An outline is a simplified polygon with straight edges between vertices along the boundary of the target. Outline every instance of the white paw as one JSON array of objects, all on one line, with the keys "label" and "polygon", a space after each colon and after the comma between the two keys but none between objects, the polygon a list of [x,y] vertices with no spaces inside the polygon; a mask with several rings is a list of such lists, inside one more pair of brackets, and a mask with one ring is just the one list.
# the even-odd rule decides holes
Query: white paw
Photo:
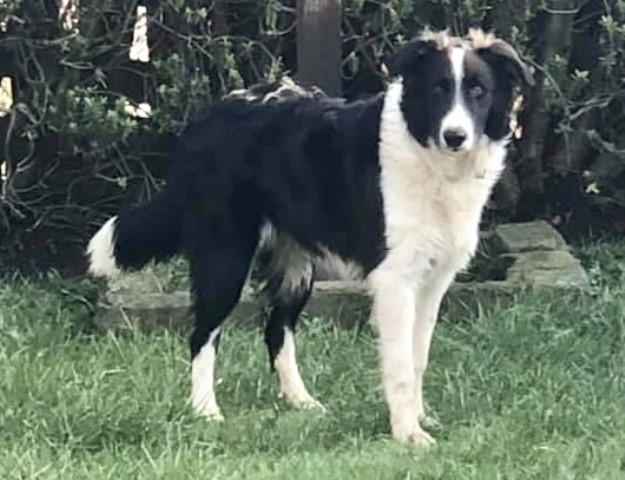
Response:
[{"label": "white paw", "polygon": [[432,446],[436,443],[432,436],[422,429],[417,421],[412,422],[397,422],[392,424],[393,437],[400,442],[405,443],[409,443],[416,446],[427,447]]},{"label": "white paw", "polygon": [[319,402],[315,399],[307,392],[300,392],[299,394],[280,392],[279,398],[283,398],[293,407],[300,410],[313,410],[325,413],[326,411],[325,407]]},{"label": "white paw", "polygon": [[422,429],[419,428],[410,434],[407,440],[410,443],[416,446],[429,447],[435,445],[435,441],[431,435]]},{"label": "white paw", "polygon": [[203,417],[208,421],[211,422],[222,422],[225,420],[224,417],[220,411],[212,411],[207,413],[199,414]]},{"label": "white paw", "polygon": [[418,417],[420,425],[424,428],[427,429],[437,430],[441,428],[441,425],[439,421],[432,417],[424,414],[423,414]]},{"label": "white paw", "polygon": [[216,402],[214,398],[193,398],[189,400],[193,409],[198,416],[204,417],[207,421],[214,422],[219,422],[224,421],[224,418],[219,407]]}]

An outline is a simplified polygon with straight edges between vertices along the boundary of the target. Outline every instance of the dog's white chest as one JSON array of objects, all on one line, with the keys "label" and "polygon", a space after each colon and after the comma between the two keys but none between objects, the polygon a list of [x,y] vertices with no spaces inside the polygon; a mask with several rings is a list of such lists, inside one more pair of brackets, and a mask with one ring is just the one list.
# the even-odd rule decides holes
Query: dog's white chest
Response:
[{"label": "dog's white chest", "polygon": [[479,180],[453,183],[433,177],[418,169],[412,172],[391,171],[383,173],[382,187],[385,219],[385,232],[387,244],[390,250],[397,248],[413,250],[415,255],[425,255],[430,259],[447,260],[462,267],[474,252],[477,245],[479,223],[483,207],[491,190]]},{"label": "dog's white chest", "polygon": [[390,257],[396,257],[396,262],[408,264],[418,258],[426,257],[431,260],[449,262],[453,268],[464,268],[476,249],[479,236],[479,224],[482,210],[503,167],[505,155],[505,144],[478,147],[460,156],[452,156],[422,146],[409,134],[397,99],[393,98],[394,92],[390,89],[385,104],[380,132],[379,154],[381,169],[381,188],[384,206],[385,234]]}]

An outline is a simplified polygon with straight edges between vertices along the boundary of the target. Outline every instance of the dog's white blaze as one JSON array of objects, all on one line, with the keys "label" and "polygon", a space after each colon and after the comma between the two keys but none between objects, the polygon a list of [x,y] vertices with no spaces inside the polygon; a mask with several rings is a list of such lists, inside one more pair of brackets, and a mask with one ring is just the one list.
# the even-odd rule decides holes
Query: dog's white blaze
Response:
[{"label": "dog's white blaze", "polygon": [[449,55],[454,81],[454,99],[452,107],[448,114],[442,120],[440,132],[440,144],[445,146],[444,132],[447,130],[456,129],[464,131],[467,137],[461,148],[463,150],[469,150],[475,146],[475,130],[472,118],[465,104],[462,93],[462,84],[464,76],[464,66],[465,50],[461,47],[455,47],[450,50]]},{"label": "dog's white blaze", "polygon": [[306,388],[300,374],[296,359],[296,351],[294,334],[290,328],[284,326],[284,339],[282,347],[274,361],[274,367],[279,377],[280,391],[280,396],[284,396],[288,402],[297,407],[306,408],[322,408],[320,404],[312,397]]},{"label": "dog's white blaze", "polygon": [[115,222],[117,217],[115,215],[105,223],[92,238],[89,243],[87,248],[87,252],[89,259],[89,271],[92,275],[113,278],[120,275],[121,271],[117,265],[114,254],[115,240]]},{"label": "dog's white blaze", "polygon": [[219,333],[219,329],[215,329],[210,335],[206,343],[192,361],[192,379],[191,404],[195,412],[200,415],[213,420],[219,420],[223,419],[220,409],[217,403],[214,388],[214,374],[216,354],[215,343],[216,338]]}]

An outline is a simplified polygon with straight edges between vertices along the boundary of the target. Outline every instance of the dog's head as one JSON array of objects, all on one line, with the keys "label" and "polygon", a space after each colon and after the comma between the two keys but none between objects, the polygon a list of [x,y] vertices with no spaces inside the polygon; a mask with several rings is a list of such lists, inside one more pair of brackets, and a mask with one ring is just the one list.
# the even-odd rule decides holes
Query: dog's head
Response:
[{"label": "dog's head", "polygon": [[517,86],[528,87],[534,83],[531,71],[511,45],[502,40],[478,30],[471,30],[465,38],[450,36],[446,33],[427,33],[407,44],[388,59],[387,66],[391,76],[402,78],[402,92],[401,108],[410,132],[423,146],[450,152],[460,152],[469,150],[486,142],[501,140],[510,134],[510,120]]}]

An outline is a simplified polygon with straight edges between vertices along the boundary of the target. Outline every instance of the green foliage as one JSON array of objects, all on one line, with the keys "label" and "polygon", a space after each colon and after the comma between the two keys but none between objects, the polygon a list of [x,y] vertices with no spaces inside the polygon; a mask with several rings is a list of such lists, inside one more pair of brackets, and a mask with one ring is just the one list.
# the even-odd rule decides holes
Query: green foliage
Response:
[{"label": "green foliage", "polygon": [[[21,229],[60,228],[72,238],[86,234],[85,224],[97,224],[122,204],[133,203],[150,195],[159,185],[167,166],[164,155],[169,136],[178,134],[190,120],[228,90],[297,70],[294,58],[295,0],[242,0],[196,1],[166,0],[150,7],[149,34],[152,61],[145,66],[127,59],[138,0],[80,1],[78,30],[64,31],[58,20],[58,2],[13,0],[0,4],[0,19],[7,18],[8,32],[0,35],[0,69],[15,80],[15,104],[0,126],[3,130],[0,161],[6,161],[7,175],[0,191],[0,234]],[[343,2],[343,76],[346,96],[352,97],[380,89],[385,81],[380,66],[394,45],[407,41],[423,28],[447,28],[458,34],[477,24],[493,30],[513,43],[534,67],[540,86],[529,96],[527,108],[535,112],[540,127],[520,144],[519,154],[511,160],[522,192],[535,190],[544,195],[533,215],[550,214],[558,201],[549,197],[552,180],[573,175],[579,185],[582,201],[603,211],[622,211],[624,204],[621,173],[608,174],[604,159],[609,155],[613,173],[625,171],[625,83],[625,2],[600,0],[556,2],[504,0],[389,1],[349,0]],[[527,184],[523,166],[529,151],[538,157],[539,186]],[[133,118],[124,113],[128,103],[149,102],[153,113],[150,118]],[[500,207],[513,213],[515,205]]]},{"label": "green foliage", "polygon": [[122,99],[113,97],[92,87],[83,88],[76,87],[64,91],[64,98],[57,96],[58,104],[50,106],[49,113],[50,124],[49,128],[63,138],[68,149],[65,153],[70,156],[79,155],[87,160],[91,158],[103,158],[126,146],[139,126],[136,119],[124,113],[124,103]]},{"label": "green foliage", "polygon": [[[35,0],[31,2],[1,2],[0,19],[7,18],[8,31],[0,36],[0,57],[2,72],[13,79],[14,103],[0,137],[7,139],[0,160],[6,172],[0,193],[0,249],[11,232],[13,242],[18,229],[61,229],[70,239],[84,236],[86,223],[99,223],[103,217],[126,203],[137,201],[154,191],[165,171],[164,154],[170,135],[177,135],[193,117],[209,106],[213,99],[227,91],[264,78],[278,76],[281,68],[276,38],[285,30],[285,13],[275,0],[219,2],[225,8],[236,8],[237,18],[228,17],[224,32],[215,32],[215,3],[168,1],[150,9],[149,34],[152,61],[147,65],[130,61],[128,57],[138,1],[80,1],[77,29],[69,31],[62,29],[56,1]],[[153,113],[150,118],[138,118],[128,115],[127,108],[148,101]],[[250,22],[250,18],[261,20],[265,12],[273,12],[270,23]]]}]

